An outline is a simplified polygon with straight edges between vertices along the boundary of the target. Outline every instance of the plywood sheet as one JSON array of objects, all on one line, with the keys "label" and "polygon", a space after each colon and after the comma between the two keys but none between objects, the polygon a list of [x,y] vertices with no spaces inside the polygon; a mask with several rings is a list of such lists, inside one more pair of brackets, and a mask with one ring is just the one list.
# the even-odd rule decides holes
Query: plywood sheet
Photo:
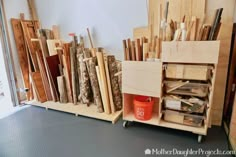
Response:
[{"label": "plywood sheet", "polygon": [[58,55],[56,55],[52,56],[46,57],[46,59],[50,73],[54,84],[56,88],[57,94],[58,96],[59,94],[57,81],[57,77],[61,75],[60,74],[59,66],[58,66],[60,63]]},{"label": "plywood sheet", "polygon": [[[21,24],[21,20],[17,19],[11,19],[11,22],[13,30],[14,37],[18,54],[18,57],[20,65],[21,72],[23,79],[24,84],[24,88],[26,88],[30,89],[29,71],[29,65],[27,57],[27,50],[26,48],[24,36]],[[27,98],[29,101],[30,97],[30,92],[28,92],[27,94]]]},{"label": "plywood sheet", "polygon": [[36,33],[39,28],[39,22],[37,21],[31,21],[23,20],[22,22],[21,20],[21,24],[23,29],[25,39],[29,49],[30,57],[31,57],[34,69],[34,71],[38,71],[39,70],[36,54],[36,52],[40,51],[40,46],[38,42],[32,42],[31,39],[33,39],[37,38],[37,34]]},{"label": "plywood sheet", "polygon": [[47,42],[49,53],[50,56],[57,55],[57,51],[56,48],[61,47],[62,47],[62,44],[60,40],[47,40]]},{"label": "plywood sheet", "polygon": [[43,84],[40,72],[32,72],[31,75],[33,83],[33,86],[36,92],[37,97],[40,102],[42,103],[47,101],[47,100],[44,87]]}]

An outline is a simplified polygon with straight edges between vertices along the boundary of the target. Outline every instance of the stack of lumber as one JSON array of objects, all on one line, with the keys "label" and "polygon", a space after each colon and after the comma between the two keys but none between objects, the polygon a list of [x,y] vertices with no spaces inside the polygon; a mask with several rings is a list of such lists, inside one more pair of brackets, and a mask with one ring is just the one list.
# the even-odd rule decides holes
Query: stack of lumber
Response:
[{"label": "stack of lumber", "polygon": [[41,29],[38,21],[19,19],[11,19],[11,21],[18,53],[20,65],[24,83],[24,88],[28,89],[27,98],[29,101],[35,99],[42,103],[49,101],[64,103],[73,103],[76,105],[86,104],[88,107],[95,104],[99,113],[105,112],[107,114],[114,113],[122,109],[122,98],[119,81],[119,77],[117,76],[118,70],[118,65],[114,55],[109,55],[102,49],[93,48],[92,38],[88,29],[88,34],[90,41],[91,49],[84,47],[84,40],[81,35],[79,43],[76,34],[70,34],[73,38],[73,42],[67,43],[63,42],[60,38],[59,30],[57,26],[53,26],[51,30],[47,29]]},{"label": "stack of lumber", "polygon": [[[125,60],[148,61],[146,60],[160,59],[160,55],[162,51],[161,45],[163,41],[199,41],[216,40],[219,34],[221,26],[221,17],[224,13],[222,8],[216,9],[216,12],[213,19],[212,17],[210,22],[205,15],[206,4],[206,0],[198,0],[200,1],[193,0],[189,1],[179,0],[174,1],[174,0],[167,1],[159,0],[155,2],[151,0],[149,5],[150,5],[148,12],[149,16],[149,26],[147,27],[134,28],[134,41],[126,40],[128,41],[123,41],[124,52],[124,56]],[[177,6],[179,10],[175,10]],[[131,48],[134,47],[134,50]]]}]

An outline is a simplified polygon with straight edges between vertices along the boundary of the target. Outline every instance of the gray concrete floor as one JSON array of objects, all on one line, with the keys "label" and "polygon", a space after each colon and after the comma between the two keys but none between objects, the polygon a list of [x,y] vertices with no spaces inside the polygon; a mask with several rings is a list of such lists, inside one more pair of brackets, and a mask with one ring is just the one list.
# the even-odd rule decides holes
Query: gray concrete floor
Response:
[{"label": "gray concrete floor", "polygon": [[[36,107],[28,107],[6,118],[0,120],[0,157],[144,157],[144,150],[150,148],[171,150],[175,148],[180,150],[193,149],[213,150],[217,149],[226,150],[228,149],[228,145],[226,136],[222,128],[218,127],[214,127],[210,129],[208,134],[203,143],[199,144],[197,142],[197,136],[191,133],[169,129],[147,125],[135,123],[125,130],[122,126],[122,119],[116,125],[106,122],[83,117],[75,117],[74,115],[50,110],[48,112],[44,109]],[[204,155],[195,155],[199,157]],[[219,156],[223,157],[224,155]]]}]

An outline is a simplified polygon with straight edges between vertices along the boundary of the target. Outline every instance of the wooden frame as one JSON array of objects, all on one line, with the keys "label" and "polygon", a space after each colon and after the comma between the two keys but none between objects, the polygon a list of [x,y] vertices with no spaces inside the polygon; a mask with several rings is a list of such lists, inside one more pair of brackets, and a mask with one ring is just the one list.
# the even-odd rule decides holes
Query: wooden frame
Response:
[{"label": "wooden frame", "polygon": [[[167,42],[163,43],[163,52],[161,62],[140,62],[124,61],[122,67],[123,70],[122,75],[122,90],[124,98],[123,99],[123,118],[125,121],[123,125],[124,126],[126,125],[126,121],[134,121],[152,125],[165,127],[175,129],[191,132],[199,135],[198,140],[200,143],[203,135],[207,135],[207,131],[211,124],[211,114],[213,99],[213,94],[215,83],[217,66],[219,53],[219,49],[220,41],[205,41],[203,42]],[[207,96],[208,101],[206,113],[206,117],[204,119],[204,125],[200,127],[196,127],[180,124],[168,122],[162,119],[164,112],[164,107],[162,110],[163,102],[163,87],[165,74],[164,73],[166,64],[170,64],[173,63],[182,65],[187,63],[189,64],[199,65],[200,69],[205,65],[210,66],[211,78],[206,80],[210,82],[209,93]],[[146,121],[142,121],[138,120],[134,117],[133,110],[133,95],[144,95],[154,97],[159,101],[155,103],[153,112],[153,116],[150,120]],[[207,54],[203,54],[207,48]],[[141,85],[144,85],[141,83],[145,83],[145,87]],[[206,68],[202,69],[206,72]],[[200,56],[196,56],[197,53]],[[148,90],[151,91],[153,92],[148,92]]]}]

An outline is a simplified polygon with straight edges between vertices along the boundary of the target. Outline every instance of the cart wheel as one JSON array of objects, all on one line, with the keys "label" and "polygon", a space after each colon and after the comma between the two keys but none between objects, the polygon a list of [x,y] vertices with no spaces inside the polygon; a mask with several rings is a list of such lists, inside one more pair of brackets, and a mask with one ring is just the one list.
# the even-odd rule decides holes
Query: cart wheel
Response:
[{"label": "cart wheel", "polygon": [[123,128],[127,128],[129,123],[128,121],[124,121],[123,124]]},{"label": "cart wheel", "polygon": [[203,136],[202,135],[198,135],[198,143],[201,143],[203,138]]}]

